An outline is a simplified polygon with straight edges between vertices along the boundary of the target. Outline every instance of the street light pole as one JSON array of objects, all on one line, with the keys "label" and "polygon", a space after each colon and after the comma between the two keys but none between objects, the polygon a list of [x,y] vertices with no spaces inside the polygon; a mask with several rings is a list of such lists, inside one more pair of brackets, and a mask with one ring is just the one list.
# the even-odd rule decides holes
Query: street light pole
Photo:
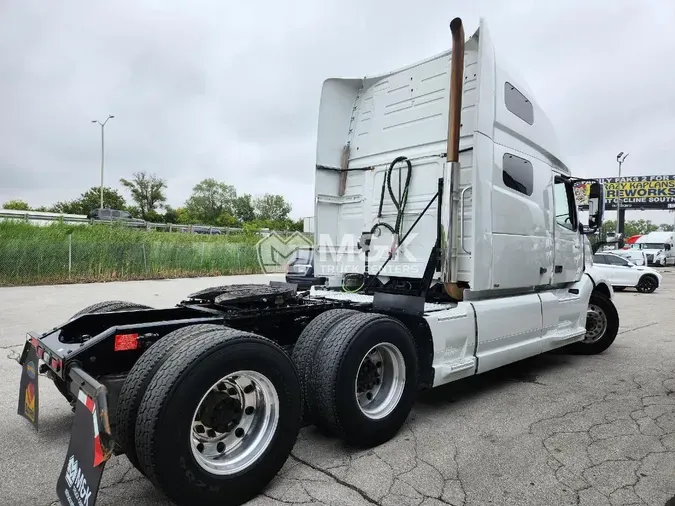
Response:
[{"label": "street light pole", "polygon": [[92,120],[92,123],[98,123],[101,127],[101,169],[100,198],[100,208],[103,209],[104,203],[103,199],[104,171],[104,130],[105,126],[109,120],[114,118],[114,115],[109,115],[103,123],[97,120]]},{"label": "street light pole", "polygon": [[618,163],[618,172],[617,195],[617,209],[616,232],[617,240],[619,240],[620,226],[621,200],[620,196],[621,184],[621,172],[622,164],[628,156],[630,154],[622,151],[618,154],[616,158]]}]

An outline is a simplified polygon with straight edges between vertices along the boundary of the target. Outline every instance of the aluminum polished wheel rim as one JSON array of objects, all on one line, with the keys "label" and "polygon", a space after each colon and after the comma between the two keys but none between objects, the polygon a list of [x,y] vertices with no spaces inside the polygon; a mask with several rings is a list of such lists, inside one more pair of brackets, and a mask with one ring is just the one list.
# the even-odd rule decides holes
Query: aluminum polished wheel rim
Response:
[{"label": "aluminum polished wheel rim", "polygon": [[593,304],[590,303],[587,314],[586,335],[583,341],[585,343],[594,343],[603,337],[606,331],[608,323],[606,314],[601,308]]},{"label": "aluminum polished wheel rim", "polygon": [[370,419],[381,419],[389,415],[399,403],[405,387],[406,375],[405,361],[401,352],[397,347],[390,343],[382,343],[371,348],[361,361],[355,383],[355,393],[357,402],[362,413]]},{"label": "aluminum polished wheel rim", "polygon": [[279,417],[279,397],[274,385],[267,377],[257,371],[238,371],[221,378],[218,382],[214,383],[202,398],[194,413],[190,435],[190,446],[196,462],[207,472],[218,475],[228,475],[240,472],[255,463],[269,445],[276,431]]}]

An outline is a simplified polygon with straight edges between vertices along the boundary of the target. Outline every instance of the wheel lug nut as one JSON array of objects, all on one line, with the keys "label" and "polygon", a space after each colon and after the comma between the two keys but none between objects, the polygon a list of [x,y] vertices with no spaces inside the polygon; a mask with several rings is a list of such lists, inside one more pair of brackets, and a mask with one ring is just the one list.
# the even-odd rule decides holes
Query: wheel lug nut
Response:
[{"label": "wheel lug nut", "polygon": [[240,427],[235,430],[235,436],[239,438],[243,437],[244,435],[244,429],[243,429]]},{"label": "wheel lug nut", "polygon": [[221,453],[225,450],[225,444],[223,442],[219,442],[217,445],[217,450],[220,454]]},{"label": "wheel lug nut", "polygon": [[252,415],[254,413],[255,409],[254,407],[250,406],[248,406],[245,410],[245,414],[248,415]]},{"label": "wheel lug nut", "polygon": [[216,435],[216,434],[215,430],[211,429],[208,429],[207,432],[208,437],[215,437]]},{"label": "wheel lug nut", "polygon": [[229,388],[227,391],[228,395],[233,396],[237,395],[235,394],[237,393],[235,388]]},{"label": "wheel lug nut", "polygon": [[375,385],[380,385],[381,381],[379,378],[375,380]]},{"label": "wheel lug nut", "polygon": [[249,394],[254,391],[254,386],[250,384],[244,388],[244,392],[247,394]]},{"label": "wheel lug nut", "polygon": [[200,442],[197,446],[197,450],[201,453],[202,453],[204,449],[204,445],[201,443]]},{"label": "wheel lug nut", "polygon": [[227,387],[226,387],[225,383],[221,382],[217,385],[218,390],[226,390]]},{"label": "wheel lug nut", "polygon": [[368,392],[366,395],[366,396],[368,400],[372,400],[372,398],[373,396],[371,392]]},{"label": "wheel lug nut", "polygon": [[203,434],[205,431],[205,429],[203,425],[199,425],[195,426],[195,431],[200,434]]}]

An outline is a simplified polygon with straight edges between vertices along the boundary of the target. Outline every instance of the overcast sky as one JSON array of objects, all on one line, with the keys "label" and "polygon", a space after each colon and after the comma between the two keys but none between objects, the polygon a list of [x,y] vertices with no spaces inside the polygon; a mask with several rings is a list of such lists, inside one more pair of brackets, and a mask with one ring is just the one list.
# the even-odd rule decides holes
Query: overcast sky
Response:
[{"label": "overcast sky", "polygon": [[[318,0],[235,2],[219,0],[118,0],[110,2],[3,0],[0,4],[0,202],[20,197],[36,207],[75,197],[100,181],[100,128],[90,121],[115,115],[106,128],[106,184],[119,188],[119,178],[143,169],[167,179],[169,204],[180,207],[196,182],[210,176],[234,185],[240,193],[281,193],[292,202],[294,217],[312,215],[317,109],[322,81],[328,77],[351,77],[383,73],[443,51],[450,46],[449,20],[462,16],[467,37],[475,31],[480,15],[486,18],[499,56],[506,55],[510,65],[518,69],[555,125],[566,162],[577,176],[616,176],[616,153],[629,151],[623,175],[674,174],[675,114],[675,4],[672,0],[463,1],[433,0]],[[673,214],[649,212],[641,215],[656,222],[672,221]],[[627,219],[641,217],[634,211]]]}]

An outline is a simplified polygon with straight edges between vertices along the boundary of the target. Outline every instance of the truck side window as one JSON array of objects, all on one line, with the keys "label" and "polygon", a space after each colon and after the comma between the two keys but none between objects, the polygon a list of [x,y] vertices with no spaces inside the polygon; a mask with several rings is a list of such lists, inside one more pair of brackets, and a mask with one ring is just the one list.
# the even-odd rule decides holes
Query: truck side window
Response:
[{"label": "truck side window", "polygon": [[534,121],[533,110],[533,105],[524,95],[508,82],[505,82],[505,105],[508,110],[515,115],[530,125],[533,125]]},{"label": "truck side window", "polygon": [[533,168],[532,163],[527,160],[511,154],[507,153],[503,155],[503,182],[507,187],[531,197],[533,190]]},{"label": "truck side window", "polygon": [[569,185],[565,184],[564,180],[557,178],[556,177],[554,187],[554,198],[556,222],[560,225],[571,230],[575,230],[575,219],[576,217],[574,211],[570,206]]}]

